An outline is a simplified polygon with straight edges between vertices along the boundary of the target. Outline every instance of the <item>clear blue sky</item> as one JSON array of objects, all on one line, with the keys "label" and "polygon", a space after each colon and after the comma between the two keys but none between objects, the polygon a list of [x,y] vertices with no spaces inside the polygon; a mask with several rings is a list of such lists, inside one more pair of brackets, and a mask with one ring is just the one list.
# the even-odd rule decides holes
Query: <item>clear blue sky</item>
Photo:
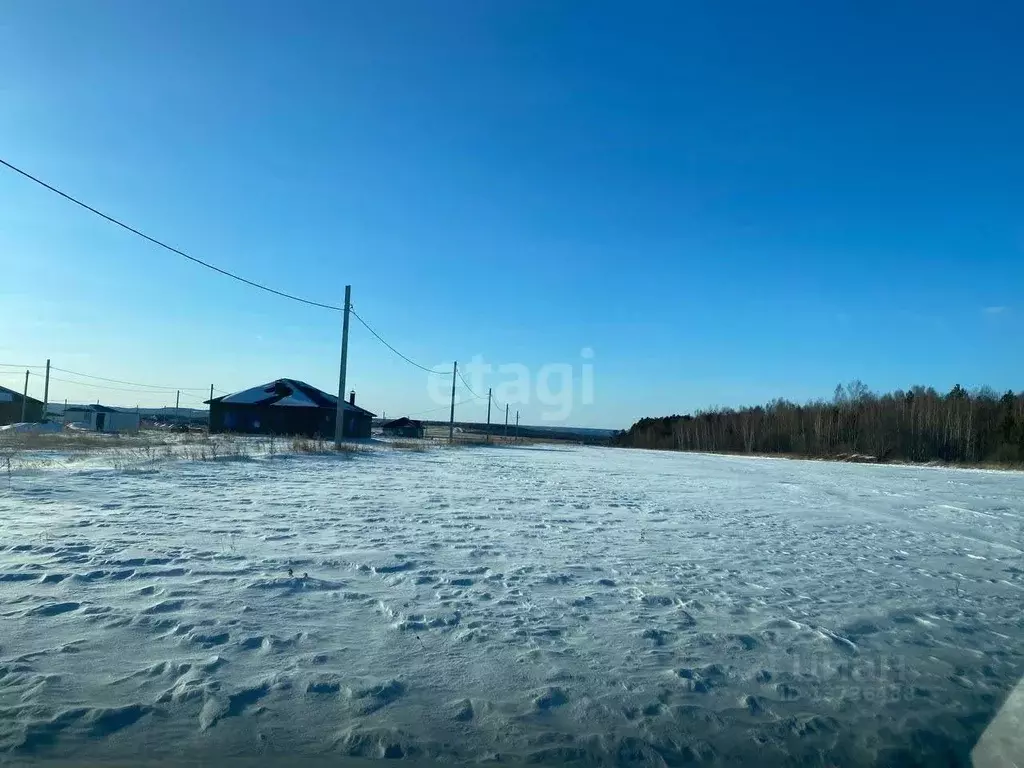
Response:
[{"label": "clear blue sky", "polygon": [[[493,364],[581,364],[580,350],[593,349],[594,404],[576,404],[567,420],[579,425],[624,427],[637,417],[784,398],[829,397],[836,382],[859,377],[876,390],[920,384],[1024,389],[1024,48],[1019,44],[1024,10],[1015,3],[597,2],[94,2],[6,1],[0,25],[0,156],[157,237],[252,279],[320,301],[339,304],[347,281],[357,310],[398,349],[427,366],[480,355]],[[43,364],[142,383],[235,390],[286,375],[336,389],[339,316],[253,291],[148,244],[0,168],[0,363]],[[353,326],[349,381],[366,407],[396,415],[433,408],[423,375]],[[50,398],[163,405],[174,394],[107,391],[54,382]],[[539,422],[545,409],[534,397],[520,406],[524,422]],[[0,383],[18,387],[20,374],[5,368]],[[463,406],[459,417],[483,418],[483,407]]]}]

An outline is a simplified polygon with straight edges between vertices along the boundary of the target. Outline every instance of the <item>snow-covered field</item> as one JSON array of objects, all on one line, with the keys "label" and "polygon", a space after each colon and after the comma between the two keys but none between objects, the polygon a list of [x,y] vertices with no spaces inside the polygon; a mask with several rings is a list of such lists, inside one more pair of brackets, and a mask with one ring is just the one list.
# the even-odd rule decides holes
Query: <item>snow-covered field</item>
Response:
[{"label": "snow-covered field", "polygon": [[158,461],[146,470],[57,464],[0,477],[0,762],[65,757],[79,760],[199,758],[215,762],[219,756],[345,756],[648,765],[710,763],[896,764],[912,755],[924,762],[962,760],[1024,670],[1024,474],[838,464],[588,448],[524,447],[373,451],[346,456],[270,456],[248,461]]}]

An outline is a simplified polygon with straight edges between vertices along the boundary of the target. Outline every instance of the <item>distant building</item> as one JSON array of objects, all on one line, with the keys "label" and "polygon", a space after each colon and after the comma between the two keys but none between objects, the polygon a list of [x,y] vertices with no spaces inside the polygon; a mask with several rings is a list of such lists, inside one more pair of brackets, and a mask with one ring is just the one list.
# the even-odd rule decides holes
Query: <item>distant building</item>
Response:
[{"label": "distant building", "polygon": [[384,436],[415,438],[423,438],[425,435],[425,428],[422,421],[414,420],[407,417],[403,417],[386,423],[382,427]]},{"label": "distant building", "polygon": [[[24,421],[31,422],[40,422],[43,417],[43,402],[30,397],[24,398],[22,394],[13,390],[0,386],[0,426]],[[24,419],[22,414],[23,406],[25,410]]]},{"label": "distant building", "polygon": [[[209,422],[211,433],[230,432],[257,434],[298,435],[334,438],[337,407],[337,397],[295,379],[280,379],[263,385],[206,401],[210,408]],[[349,438],[370,438],[373,413],[355,405],[355,393],[351,391],[349,401],[343,403],[344,422],[343,435]]]},{"label": "distant building", "polygon": [[96,404],[92,405],[69,407],[65,412],[64,418],[67,423],[77,424],[92,431],[113,433],[128,432],[137,432],[140,427],[140,416],[137,412],[120,410],[110,407]]}]

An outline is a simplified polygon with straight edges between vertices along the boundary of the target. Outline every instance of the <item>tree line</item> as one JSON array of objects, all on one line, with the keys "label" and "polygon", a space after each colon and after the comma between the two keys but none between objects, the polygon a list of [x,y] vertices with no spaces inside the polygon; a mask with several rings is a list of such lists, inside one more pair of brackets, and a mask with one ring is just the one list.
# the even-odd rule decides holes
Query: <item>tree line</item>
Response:
[{"label": "tree line", "polygon": [[1024,392],[999,394],[987,387],[969,392],[958,384],[946,395],[921,386],[879,395],[857,380],[846,386],[837,385],[832,401],[819,400],[800,405],[779,398],[765,405],[738,409],[724,408],[666,417],[641,419],[619,438],[619,445],[653,449],[798,455],[818,457],[854,457],[864,460],[895,460],[1014,464],[1024,464]]}]

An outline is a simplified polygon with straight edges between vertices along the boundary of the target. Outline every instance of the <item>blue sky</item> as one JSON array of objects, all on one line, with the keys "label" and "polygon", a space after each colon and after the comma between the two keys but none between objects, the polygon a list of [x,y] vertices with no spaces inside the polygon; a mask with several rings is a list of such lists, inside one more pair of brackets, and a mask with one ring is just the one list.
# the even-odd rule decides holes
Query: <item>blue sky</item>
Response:
[{"label": "blue sky", "polygon": [[[836,382],[859,377],[876,390],[922,384],[1024,389],[1024,99],[1024,56],[1017,35],[1024,13],[1017,4],[907,3],[304,2],[63,3],[7,1],[0,27],[0,156],[176,247],[248,277],[315,300],[339,304],[347,282],[358,312],[404,354],[428,366],[480,356],[494,365],[522,364],[535,379],[545,364],[571,365],[576,374],[570,423],[623,428],[639,417],[768,400],[829,396]],[[43,364],[137,383],[236,390],[285,375],[335,389],[341,321],[337,315],[251,290],[148,244],[0,168],[0,363]],[[352,332],[349,381],[366,407],[396,415],[436,408],[422,373],[398,359],[356,324]],[[173,393],[124,391],[54,381],[50,398],[153,405],[173,402]],[[593,349],[594,402],[581,403],[581,349]],[[524,422],[540,422],[549,411],[534,394],[519,406]],[[459,407],[459,418],[483,418],[480,403]],[[21,373],[7,367],[0,383],[18,388]],[[496,373],[479,386],[502,386]]]}]

